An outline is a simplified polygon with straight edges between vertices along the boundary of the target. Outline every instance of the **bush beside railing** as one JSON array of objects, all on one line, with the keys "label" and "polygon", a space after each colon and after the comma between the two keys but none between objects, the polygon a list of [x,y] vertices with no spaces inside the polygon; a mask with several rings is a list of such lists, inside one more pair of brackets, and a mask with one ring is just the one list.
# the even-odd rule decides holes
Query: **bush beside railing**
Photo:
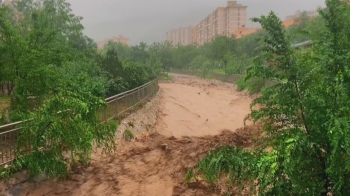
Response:
[{"label": "bush beside railing", "polygon": [[[101,121],[108,121],[112,119],[117,119],[123,115],[134,107],[142,103],[148,98],[149,98],[157,92],[159,88],[157,79],[156,79],[136,88],[116,95],[105,99],[107,103],[107,107],[102,109],[99,117]],[[17,143],[17,139],[22,129],[21,125],[26,121],[20,121],[0,126],[0,165],[4,165],[9,163],[13,161],[16,157]]]}]

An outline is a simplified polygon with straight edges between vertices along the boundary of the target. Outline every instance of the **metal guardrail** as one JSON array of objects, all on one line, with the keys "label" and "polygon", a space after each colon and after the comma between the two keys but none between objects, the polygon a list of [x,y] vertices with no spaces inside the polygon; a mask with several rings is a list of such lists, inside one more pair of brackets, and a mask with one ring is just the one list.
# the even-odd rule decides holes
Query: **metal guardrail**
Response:
[{"label": "metal guardrail", "polygon": [[[113,96],[105,99],[108,105],[107,107],[102,109],[100,112],[99,120],[103,121],[108,121],[119,117],[137,105],[141,103],[153,95],[157,92],[159,88],[157,79],[156,79],[143,85],[133,89]],[[24,128],[20,125],[27,121],[20,121],[0,126],[0,166],[7,164],[11,162],[15,159],[16,155],[17,147],[17,139],[20,134],[20,131]],[[35,120],[34,118],[30,120]]]},{"label": "metal guardrail", "polygon": [[[221,74],[210,71],[208,72],[207,72],[205,77],[212,79],[218,80],[221,81],[230,83],[234,83],[234,84],[243,77],[243,75],[237,74],[229,75]],[[202,71],[194,70],[171,70],[170,73],[181,74],[187,75],[200,76],[202,75]]]},{"label": "metal guardrail", "polygon": [[309,47],[313,45],[312,41],[309,40],[307,41],[295,44],[292,45],[292,47],[296,49]]},{"label": "metal guardrail", "polygon": [[[210,71],[206,73],[206,77],[222,81],[231,83],[235,83],[243,76],[239,74],[228,75],[216,73],[211,71]],[[181,74],[187,75],[200,76],[202,75],[202,71],[196,70],[170,70],[170,73]]]}]

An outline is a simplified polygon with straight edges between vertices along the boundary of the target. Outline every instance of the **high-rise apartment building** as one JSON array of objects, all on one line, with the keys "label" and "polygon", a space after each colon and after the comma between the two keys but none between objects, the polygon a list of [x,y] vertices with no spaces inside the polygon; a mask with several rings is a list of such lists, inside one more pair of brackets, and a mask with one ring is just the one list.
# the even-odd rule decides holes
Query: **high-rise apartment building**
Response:
[{"label": "high-rise apartment building", "polygon": [[175,30],[174,43],[175,44],[177,44],[175,45],[181,44],[181,37],[182,33],[180,32],[182,32],[182,28],[179,28]]},{"label": "high-rise apartment building", "polygon": [[173,30],[166,32],[166,40],[170,42],[171,44],[173,41]]},{"label": "high-rise apartment building", "polygon": [[212,41],[212,40],[214,36],[214,18],[213,14],[209,14],[207,18],[205,19],[205,23],[206,33],[205,42],[209,42]]},{"label": "high-rise apartment building", "polygon": [[184,28],[182,28],[182,32],[181,39],[182,41],[181,40],[181,45],[191,45],[192,43],[192,29],[194,29],[190,26]]},{"label": "high-rise apartment building", "polygon": [[237,33],[237,29],[241,28],[246,26],[246,22],[247,18],[246,17],[247,13],[246,12],[247,6],[245,6],[238,4],[234,1],[231,1],[227,3],[226,12],[226,36],[229,36],[234,35]]},{"label": "high-rise apartment building", "polygon": [[177,36],[177,31],[174,29],[170,31],[169,30],[168,35],[172,38],[168,40],[170,42],[175,45],[178,43]]},{"label": "high-rise apartment building", "polygon": [[202,20],[199,24],[199,38],[198,43],[199,45],[203,45],[204,44],[206,35],[205,20]]},{"label": "high-rise apartment building", "polygon": [[200,25],[198,24],[193,28],[191,34],[192,32],[192,44],[197,45],[199,44],[200,38]]},{"label": "high-rise apartment building", "polygon": [[225,35],[226,33],[226,23],[227,25],[226,16],[226,9],[221,7],[219,8],[218,8],[213,12],[214,20],[213,18],[214,27],[213,25],[214,31],[214,37],[221,35]]},{"label": "high-rise apartment building", "polygon": [[171,30],[167,32],[166,33],[166,40],[173,44],[174,45],[191,45],[192,43],[192,38],[193,40],[192,33],[192,29],[194,29],[190,26],[182,28],[180,28]]},{"label": "high-rise apartment building", "polygon": [[166,33],[166,37],[167,41],[173,42],[173,44],[190,45],[188,44],[202,45],[207,42],[212,41],[215,37],[220,35],[227,36],[236,35],[238,32],[238,30],[245,27],[247,18],[246,16],[247,12],[247,7],[237,3],[237,1],[228,1],[226,7],[220,7],[216,9],[204,19],[197,24],[194,28],[191,28],[191,36],[186,37],[185,41],[181,41],[175,40],[170,38],[169,34],[173,34],[175,30],[170,31]]}]

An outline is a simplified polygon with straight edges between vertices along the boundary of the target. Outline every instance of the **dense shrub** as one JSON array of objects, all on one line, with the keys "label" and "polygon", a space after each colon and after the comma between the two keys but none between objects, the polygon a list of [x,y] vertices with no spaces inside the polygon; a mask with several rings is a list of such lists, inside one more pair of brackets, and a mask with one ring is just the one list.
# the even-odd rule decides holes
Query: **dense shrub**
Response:
[{"label": "dense shrub", "polygon": [[[10,93],[11,107],[10,113],[0,120],[2,122],[36,119],[32,121],[26,121],[20,136],[17,151],[19,156],[9,169],[0,170],[0,176],[7,176],[12,172],[22,168],[28,168],[31,175],[45,174],[50,177],[65,176],[72,164],[89,162],[90,155],[95,143],[110,152],[115,149],[115,132],[117,123],[113,121],[105,122],[100,122],[100,110],[107,106],[104,98],[136,87],[155,79],[162,70],[161,59],[159,55],[150,55],[146,44],[142,43],[138,46],[131,47],[116,45],[109,43],[103,50],[99,51],[95,42],[83,34],[83,27],[80,22],[82,18],[73,14],[69,4],[64,0],[40,0],[36,1],[20,0],[13,0],[10,6],[0,7],[0,83],[7,82],[14,84],[14,90]],[[32,153],[27,154],[28,146],[32,146]]]}]

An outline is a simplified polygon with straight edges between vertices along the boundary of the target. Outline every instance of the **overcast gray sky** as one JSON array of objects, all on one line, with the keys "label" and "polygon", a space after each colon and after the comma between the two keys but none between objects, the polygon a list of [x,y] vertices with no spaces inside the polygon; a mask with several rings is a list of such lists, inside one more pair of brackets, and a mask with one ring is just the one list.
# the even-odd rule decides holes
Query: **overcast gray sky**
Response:
[{"label": "overcast gray sky", "polygon": [[[84,18],[82,22],[85,27],[85,33],[96,41],[100,41],[109,37],[121,34],[130,39],[132,45],[137,44],[142,41],[149,43],[156,41],[165,41],[165,32],[173,28],[191,25],[195,25],[211,13],[218,7],[225,7],[227,0],[66,0],[70,3],[74,13]],[[284,18],[288,15],[294,14],[296,10],[314,10],[319,5],[324,7],[324,0],[238,0],[238,3],[248,6],[248,18],[267,14],[271,10],[277,13],[279,17]],[[248,22],[247,26],[253,27],[255,24]]]}]

